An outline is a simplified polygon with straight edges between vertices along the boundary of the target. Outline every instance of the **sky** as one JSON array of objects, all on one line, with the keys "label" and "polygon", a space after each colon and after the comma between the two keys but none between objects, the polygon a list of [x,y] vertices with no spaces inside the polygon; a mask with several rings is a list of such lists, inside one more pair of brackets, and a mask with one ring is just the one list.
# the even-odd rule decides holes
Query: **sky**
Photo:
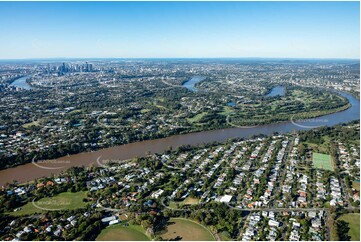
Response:
[{"label": "sky", "polygon": [[360,2],[0,2],[0,59],[45,58],[186,58],[256,57],[279,58],[360,58]]}]

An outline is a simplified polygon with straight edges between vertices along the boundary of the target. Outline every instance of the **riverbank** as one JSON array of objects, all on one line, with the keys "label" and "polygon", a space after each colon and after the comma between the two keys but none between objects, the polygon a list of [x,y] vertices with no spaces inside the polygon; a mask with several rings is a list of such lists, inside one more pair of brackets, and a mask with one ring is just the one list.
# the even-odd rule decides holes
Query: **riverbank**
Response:
[{"label": "riverbank", "polygon": [[20,183],[33,180],[37,178],[54,174],[58,174],[62,171],[74,166],[82,166],[99,165],[99,160],[124,160],[136,157],[142,157],[148,154],[161,153],[171,147],[176,148],[183,145],[197,145],[205,143],[222,142],[234,138],[248,138],[257,135],[271,135],[276,132],[281,134],[301,130],[307,130],[321,126],[332,126],[338,124],[360,119],[360,102],[351,95],[340,91],[339,94],[347,98],[351,107],[342,111],[318,117],[328,121],[321,123],[316,120],[303,120],[302,125],[296,125],[290,121],[279,123],[274,123],[248,128],[241,128],[237,127],[204,131],[171,136],[164,138],[136,142],[102,149],[92,152],[85,152],[41,162],[42,168],[32,163],[29,163],[0,171],[0,185],[16,180]]},{"label": "riverbank", "polygon": [[351,107],[351,103],[349,103],[345,105],[335,109],[318,111],[314,112],[309,112],[305,114],[290,114],[288,117],[281,121],[273,121],[267,120],[264,122],[257,124],[251,125],[253,124],[247,125],[238,125],[233,123],[228,119],[230,119],[230,115],[227,116],[226,120],[227,124],[233,127],[242,128],[252,128],[256,127],[260,125],[263,125],[267,123],[272,123],[276,124],[279,123],[283,123],[291,121],[291,122],[300,121],[317,118],[327,115],[340,112],[346,110]]}]

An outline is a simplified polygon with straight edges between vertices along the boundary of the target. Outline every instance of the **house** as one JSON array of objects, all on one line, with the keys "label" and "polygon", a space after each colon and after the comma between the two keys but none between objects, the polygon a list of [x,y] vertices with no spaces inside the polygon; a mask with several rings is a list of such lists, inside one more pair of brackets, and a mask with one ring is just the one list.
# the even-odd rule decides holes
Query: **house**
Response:
[{"label": "house", "polygon": [[297,201],[301,203],[305,203],[306,202],[306,198],[304,197],[299,197],[298,196]]},{"label": "house", "polygon": [[151,196],[151,197],[156,199],[163,194],[164,190],[160,189],[158,191],[154,192]]},{"label": "house", "polygon": [[55,231],[54,232],[53,234],[58,237],[61,235],[61,229],[60,228]]},{"label": "house", "polygon": [[116,220],[117,219],[116,216],[109,216],[111,217],[106,217],[101,219],[102,222],[104,223],[108,223],[113,220]]},{"label": "house", "polygon": [[230,203],[232,201],[233,197],[234,196],[229,195],[225,195],[220,198],[220,202],[226,203]]},{"label": "house", "polygon": [[270,221],[269,219],[268,225],[272,227],[279,227],[279,222],[276,221],[271,219]]},{"label": "house", "polygon": [[31,233],[33,231],[31,226],[27,226],[22,230],[27,233]]},{"label": "house", "polygon": [[25,233],[27,232],[21,231],[17,233],[16,236],[18,238],[19,238]]},{"label": "house", "polygon": [[71,222],[72,221],[77,217],[75,216],[69,216],[71,217],[67,218],[67,221]]},{"label": "house", "polygon": [[53,180],[58,184],[66,183],[67,181],[67,179],[65,178],[57,178]]},{"label": "house", "polygon": [[119,223],[119,220],[117,219],[113,220],[112,219],[109,223],[109,225],[111,225]]},{"label": "house", "polygon": [[322,224],[320,219],[313,219],[311,223],[312,223],[312,227],[316,230],[319,230],[320,229]]},{"label": "house", "polygon": [[38,185],[37,183],[37,188],[39,188],[44,187],[44,183],[39,183]]},{"label": "house", "polygon": [[352,197],[354,201],[360,201],[360,198],[358,192],[357,192],[355,193],[354,193]]},{"label": "house", "polygon": [[299,233],[297,232],[299,231],[293,230],[292,229],[291,234],[289,238],[290,241],[299,241],[300,237]]},{"label": "house", "polygon": [[26,193],[24,188],[17,188],[15,191],[16,194],[17,192],[17,195],[22,195]]},{"label": "house", "polygon": [[294,222],[292,223],[293,227],[300,228],[301,224],[300,226],[300,223],[296,222]]},{"label": "house", "polygon": [[47,232],[51,232],[53,227],[53,225],[48,226],[45,230]]},{"label": "house", "polygon": [[315,218],[317,215],[317,213],[313,211],[309,211],[311,212],[308,212],[308,217],[313,218]]}]

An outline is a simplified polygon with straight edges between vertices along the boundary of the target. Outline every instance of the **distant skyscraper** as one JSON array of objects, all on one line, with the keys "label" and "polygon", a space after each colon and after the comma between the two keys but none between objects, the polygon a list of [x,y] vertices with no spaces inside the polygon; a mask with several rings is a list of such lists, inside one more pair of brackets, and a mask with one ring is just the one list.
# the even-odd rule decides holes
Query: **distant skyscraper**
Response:
[{"label": "distant skyscraper", "polygon": [[89,70],[89,66],[88,62],[86,62],[85,67],[85,71],[88,72]]},{"label": "distant skyscraper", "polygon": [[65,73],[66,71],[66,67],[64,62],[62,63],[61,72]]}]

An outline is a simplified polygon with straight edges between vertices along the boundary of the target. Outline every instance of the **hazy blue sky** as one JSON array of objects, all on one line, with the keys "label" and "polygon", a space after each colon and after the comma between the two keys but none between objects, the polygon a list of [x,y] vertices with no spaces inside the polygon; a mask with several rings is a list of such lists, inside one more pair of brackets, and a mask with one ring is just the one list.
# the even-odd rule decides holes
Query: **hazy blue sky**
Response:
[{"label": "hazy blue sky", "polygon": [[0,2],[0,58],[96,57],[248,57],[359,58],[360,48],[360,9],[359,2],[152,2],[20,2]]}]

